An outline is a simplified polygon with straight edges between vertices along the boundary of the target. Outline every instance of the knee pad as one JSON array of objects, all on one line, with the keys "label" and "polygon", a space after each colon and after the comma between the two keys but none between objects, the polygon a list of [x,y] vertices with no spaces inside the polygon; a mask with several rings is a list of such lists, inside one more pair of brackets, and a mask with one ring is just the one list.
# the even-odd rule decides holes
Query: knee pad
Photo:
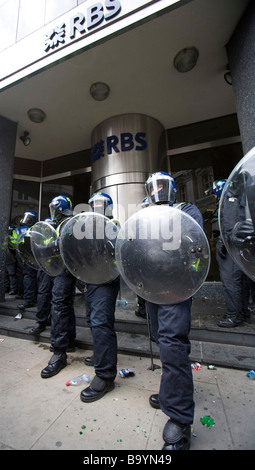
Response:
[{"label": "knee pad", "polygon": [[163,437],[164,443],[163,450],[189,450],[190,446],[190,436],[191,434],[190,425],[182,425],[175,422],[169,419],[164,428],[163,433]]}]

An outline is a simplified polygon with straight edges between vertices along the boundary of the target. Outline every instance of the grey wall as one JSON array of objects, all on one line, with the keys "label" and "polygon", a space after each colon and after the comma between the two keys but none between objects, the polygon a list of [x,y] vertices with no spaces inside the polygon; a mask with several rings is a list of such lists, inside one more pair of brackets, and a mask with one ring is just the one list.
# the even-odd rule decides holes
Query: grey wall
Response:
[{"label": "grey wall", "polygon": [[17,124],[0,116],[0,194],[0,266],[0,301],[4,301],[5,288],[4,284],[6,239],[7,232],[9,223],[12,193],[13,170],[14,160],[14,155],[16,135],[16,130]]},{"label": "grey wall", "polygon": [[227,51],[231,75],[233,80],[233,85],[235,97],[238,121],[243,145],[244,154],[246,154],[251,148],[255,146],[255,3],[251,2],[235,31],[227,46]]}]

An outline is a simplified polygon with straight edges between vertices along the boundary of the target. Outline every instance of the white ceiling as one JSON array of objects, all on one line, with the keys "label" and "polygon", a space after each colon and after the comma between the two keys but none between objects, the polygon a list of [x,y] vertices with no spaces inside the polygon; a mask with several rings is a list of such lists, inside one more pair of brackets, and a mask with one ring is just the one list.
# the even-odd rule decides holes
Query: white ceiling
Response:
[{"label": "white ceiling", "polygon": [[[142,113],[158,119],[166,129],[214,118],[236,112],[233,90],[224,80],[223,75],[226,70],[227,58],[225,47],[250,0],[194,0],[181,7],[91,49],[81,54],[44,71],[10,88],[0,92],[0,114],[18,123],[18,129],[15,156],[43,161],[60,156],[90,148],[90,140],[92,131],[100,122],[109,117],[125,113]],[[173,58],[180,49],[193,45],[199,49],[199,57],[196,67],[188,73],[178,73],[173,66]],[[105,102],[94,102],[89,92],[91,84],[97,81],[106,82],[112,91]],[[41,108],[46,112],[46,120],[41,124],[32,123],[27,116],[27,110],[34,107]],[[32,143],[26,148],[18,137],[25,131],[29,131]]]}]

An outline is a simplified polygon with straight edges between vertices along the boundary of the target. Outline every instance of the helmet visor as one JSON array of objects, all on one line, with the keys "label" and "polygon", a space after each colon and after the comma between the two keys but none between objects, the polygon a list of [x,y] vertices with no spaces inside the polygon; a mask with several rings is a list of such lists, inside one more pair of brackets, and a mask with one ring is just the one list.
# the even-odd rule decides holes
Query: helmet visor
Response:
[{"label": "helmet visor", "polygon": [[62,214],[57,208],[57,202],[52,202],[49,204],[50,216],[51,220],[53,221],[55,220],[59,222],[62,220]]},{"label": "helmet visor", "polygon": [[166,178],[152,175],[152,176],[146,184],[146,188],[148,196],[149,201],[154,204],[164,203],[168,202],[173,203],[175,199],[174,180],[168,177]]},{"label": "helmet visor", "polygon": [[109,217],[112,215],[112,206],[109,202],[108,198],[100,194],[96,194],[89,200],[89,204],[92,209],[92,211],[100,214]]},{"label": "helmet visor", "polygon": [[26,212],[21,220],[21,224],[24,225],[28,225],[26,226],[30,227],[35,223],[35,219],[33,215],[29,212]]}]

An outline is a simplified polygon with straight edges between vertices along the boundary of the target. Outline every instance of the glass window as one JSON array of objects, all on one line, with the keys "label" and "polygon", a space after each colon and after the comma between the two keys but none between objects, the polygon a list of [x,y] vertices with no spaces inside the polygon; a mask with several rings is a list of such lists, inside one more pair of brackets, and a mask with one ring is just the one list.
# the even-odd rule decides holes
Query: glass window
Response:
[{"label": "glass window", "polygon": [[49,204],[53,198],[57,196],[62,194],[67,196],[71,199],[73,208],[79,204],[87,204],[89,199],[90,195],[91,173],[85,173],[83,174],[75,175],[64,178],[58,179],[43,183],[42,188],[41,216],[41,221],[50,216],[49,215]]},{"label": "glass window", "polygon": [[39,196],[40,184],[36,182],[14,179],[13,182],[13,195],[11,213],[11,224],[18,225],[23,215],[26,211],[32,210],[36,211],[39,216]]}]

